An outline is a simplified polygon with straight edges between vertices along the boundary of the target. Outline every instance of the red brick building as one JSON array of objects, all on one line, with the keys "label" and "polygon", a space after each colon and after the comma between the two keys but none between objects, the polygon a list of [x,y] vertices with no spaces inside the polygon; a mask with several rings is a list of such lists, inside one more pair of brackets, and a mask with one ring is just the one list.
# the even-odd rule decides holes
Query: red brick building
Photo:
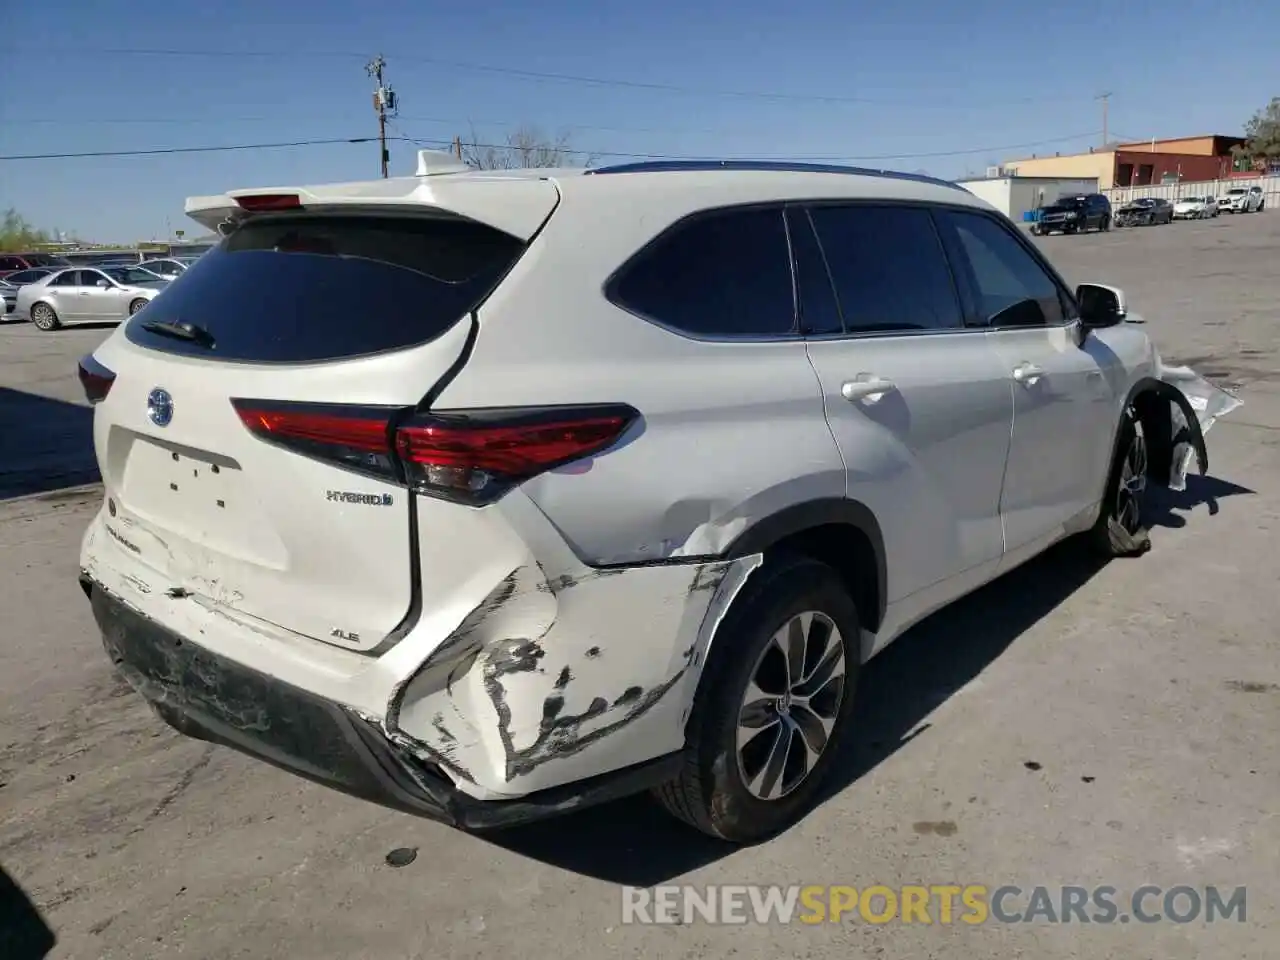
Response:
[{"label": "red brick building", "polygon": [[1080,154],[1029,158],[1007,162],[1006,166],[1021,176],[1080,177],[1097,178],[1100,189],[1185,181],[1189,182],[1223,179],[1236,175],[1256,176],[1247,160],[1237,160],[1231,149],[1245,142],[1244,138],[1219,135],[1204,135],[1194,137],[1127,143],[1115,143]]}]

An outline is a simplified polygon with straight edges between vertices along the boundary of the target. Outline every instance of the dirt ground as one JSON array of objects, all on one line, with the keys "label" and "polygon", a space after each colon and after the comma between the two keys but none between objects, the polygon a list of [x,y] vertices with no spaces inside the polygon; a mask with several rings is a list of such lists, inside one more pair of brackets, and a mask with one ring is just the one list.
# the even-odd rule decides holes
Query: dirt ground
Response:
[{"label": "dirt ground", "polygon": [[[1273,534],[1280,511],[1280,216],[1269,214],[1038,241],[1070,279],[1120,284],[1164,354],[1238,390],[1246,404],[1210,432],[1211,473],[1162,504],[1149,555],[1098,569],[1064,546],[922,624],[870,664],[862,680],[858,738],[827,800],[794,830],[759,848],[735,849],[702,840],[637,798],[496,836],[475,837],[344,797],[223,749],[179,738],[111,673],[76,579],[78,540],[99,499],[89,481],[88,416],[73,375],[74,361],[107,335],[104,329],[41,334],[28,325],[0,327],[0,637],[0,929],[28,938],[0,956],[15,959],[51,938],[54,958],[380,958],[493,956],[819,958],[1246,958],[1278,957],[1280,940],[1280,659],[1275,652],[1280,601]],[[876,924],[631,926],[622,924],[622,886],[665,884],[985,884],[1114,886],[1123,894],[1142,885],[1247,888],[1247,918],[1182,924]],[[407,867],[388,866],[386,854],[404,847],[417,853]]]}]

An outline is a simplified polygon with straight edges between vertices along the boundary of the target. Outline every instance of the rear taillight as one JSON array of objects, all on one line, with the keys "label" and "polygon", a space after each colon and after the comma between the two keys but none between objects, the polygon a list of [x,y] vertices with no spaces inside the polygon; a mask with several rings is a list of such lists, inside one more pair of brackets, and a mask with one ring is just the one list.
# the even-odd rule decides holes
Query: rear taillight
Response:
[{"label": "rear taillight", "polygon": [[289,404],[239,400],[232,400],[238,415],[247,428],[260,438],[303,454],[383,478],[399,480],[400,472],[393,456],[389,422],[402,408],[333,406],[301,403]]},{"label": "rear taillight", "polygon": [[396,431],[396,450],[411,486],[420,491],[467,503],[488,503],[515,486],[542,473],[601,452],[614,444],[638,415],[631,407],[609,406],[511,411],[485,411],[455,415],[441,414],[410,420]]},{"label": "rear taillight", "polygon": [[78,366],[78,376],[87,400],[91,404],[96,404],[107,397],[115,378],[115,374],[89,354],[80,360]]},{"label": "rear taillight", "polygon": [[234,400],[239,417],[255,435],[281,446],[364,473],[403,483],[418,492],[473,505],[492,502],[517,485],[547,471],[602,452],[615,443],[639,414],[625,405],[613,405],[485,410],[417,416],[404,409],[287,404]]}]

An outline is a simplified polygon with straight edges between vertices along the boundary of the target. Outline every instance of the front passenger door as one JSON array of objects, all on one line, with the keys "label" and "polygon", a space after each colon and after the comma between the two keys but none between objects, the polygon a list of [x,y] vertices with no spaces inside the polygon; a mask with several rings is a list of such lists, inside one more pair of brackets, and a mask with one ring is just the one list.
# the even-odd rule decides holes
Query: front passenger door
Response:
[{"label": "front passenger door", "polygon": [[881,524],[887,569],[885,633],[912,621],[980,582],[996,568],[1004,548],[998,503],[1013,414],[1008,378],[982,330],[966,327],[954,282],[930,210],[915,205],[848,204],[795,206],[788,210],[789,230],[796,267],[801,317],[810,359],[821,385],[828,421],[845,463],[847,496],[868,506]]},{"label": "front passenger door", "polygon": [[100,270],[83,270],[83,298],[86,305],[86,317],[98,321],[121,320],[127,312],[125,304],[126,295],[118,284]]},{"label": "front passenger door", "polygon": [[1014,394],[1014,421],[1001,505],[1008,551],[1048,542],[1094,506],[1106,472],[1119,402],[1114,385],[1125,382],[1118,358],[1098,337],[1083,336],[1073,300],[1035,254],[1029,242],[1013,233],[1015,229],[984,213],[950,210],[939,218],[977,320],[987,326],[989,341],[999,357]]}]

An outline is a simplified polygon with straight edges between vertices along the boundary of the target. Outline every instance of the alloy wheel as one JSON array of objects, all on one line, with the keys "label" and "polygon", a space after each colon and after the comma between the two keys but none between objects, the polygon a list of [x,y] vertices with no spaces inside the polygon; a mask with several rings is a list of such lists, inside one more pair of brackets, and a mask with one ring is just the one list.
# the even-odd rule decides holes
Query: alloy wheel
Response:
[{"label": "alloy wheel", "polygon": [[1147,482],[1147,454],[1144,437],[1136,423],[1133,436],[1122,463],[1115,505],[1115,516],[1118,523],[1129,533],[1135,533],[1141,529],[1142,502]]},{"label": "alloy wheel", "polygon": [[791,618],[776,631],[757,660],[741,702],[736,733],[739,772],[748,792],[760,800],[773,801],[789,795],[807,779],[826,749],[836,723],[845,694],[846,662],[844,641],[833,619],[818,611],[806,611]]}]

